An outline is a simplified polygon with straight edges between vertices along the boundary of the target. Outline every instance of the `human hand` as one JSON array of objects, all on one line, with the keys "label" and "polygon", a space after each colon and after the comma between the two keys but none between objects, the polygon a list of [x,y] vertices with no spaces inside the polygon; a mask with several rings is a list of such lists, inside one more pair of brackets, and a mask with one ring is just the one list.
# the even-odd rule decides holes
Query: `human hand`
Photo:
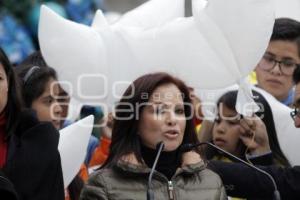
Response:
[{"label": "human hand", "polygon": [[241,133],[240,138],[247,147],[249,150],[251,155],[261,155],[271,151],[270,148],[268,135],[266,127],[264,123],[259,117],[255,115],[256,116],[250,117],[245,117],[240,120],[240,124],[241,128],[240,129]]}]

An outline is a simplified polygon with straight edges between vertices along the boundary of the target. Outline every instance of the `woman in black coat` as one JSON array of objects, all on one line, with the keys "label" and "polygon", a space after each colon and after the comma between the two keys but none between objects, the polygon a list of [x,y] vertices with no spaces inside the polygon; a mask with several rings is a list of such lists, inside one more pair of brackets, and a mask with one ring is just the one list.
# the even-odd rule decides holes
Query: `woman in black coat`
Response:
[{"label": "woman in black coat", "polygon": [[20,92],[16,82],[15,76],[12,68],[4,52],[0,49],[0,134],[0,168],[4,173],[7,178],[13,185],[20,200],[55,200],[64,200],[64,190],[60,156],[58,149],[59,133],[51,123],[42,123],[38,121],[34,113],[30,111],[26,111],[22,110],[20,98]]}]

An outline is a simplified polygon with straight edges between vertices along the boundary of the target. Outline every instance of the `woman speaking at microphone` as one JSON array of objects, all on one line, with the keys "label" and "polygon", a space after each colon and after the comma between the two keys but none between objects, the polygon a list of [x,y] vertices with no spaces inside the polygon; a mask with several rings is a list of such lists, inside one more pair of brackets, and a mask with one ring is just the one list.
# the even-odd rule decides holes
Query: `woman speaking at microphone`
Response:
[{"label": "woman speaking at microphone", "polygon": [[[165,73],[154,73],[145,75],[135,80],[131,86],[126,90],[121,100],[116,106],[114,124],[112,132],[112,140],[109,157],[101,168],[91,176],[87,184],[84,188],[81,194],[81,200],[136,199],[146,199],[147,187],[151,187],[152,192],[154,199],[182,199],[186,200],[203,199],[226,199],[226,195],[220,178],[214,173],[207,169],[197,150],[183,153],[179,150],[182,143],[197,143],[198,141],[194,130],[191,99],[189,97],[189,90],[183,82]],[[158,152],[156,146],[162,142],[164,146],[163,150],[159,158],[154,172],[152,181],[148,184],[148,178]]]}]

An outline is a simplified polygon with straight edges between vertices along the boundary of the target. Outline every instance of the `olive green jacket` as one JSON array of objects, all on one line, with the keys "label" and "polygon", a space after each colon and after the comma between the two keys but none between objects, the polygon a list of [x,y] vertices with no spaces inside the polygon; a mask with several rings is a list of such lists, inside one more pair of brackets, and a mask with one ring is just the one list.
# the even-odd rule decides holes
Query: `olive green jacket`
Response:
[{"label": "olive green jacket", "polygon": [[[155,200],[166,200],[170,199],[183,200],[223,200],[227,199],[225,191],[219,176],[207,169],[199,155],[194,152],[188,152],[183,155],[182,167],[178,168],[174,176],[169,180],[162,174],[158,172],[153,173],[152,188],[154,194]],[[90,177],[81,194],[80,200],[146,200],[147,183],[149,174],[151,169],[147,167],[144,163],[139,163],[134,155],[131,154],[120,160],[117,165],[112,168],[102,169],[96,172]]]}]

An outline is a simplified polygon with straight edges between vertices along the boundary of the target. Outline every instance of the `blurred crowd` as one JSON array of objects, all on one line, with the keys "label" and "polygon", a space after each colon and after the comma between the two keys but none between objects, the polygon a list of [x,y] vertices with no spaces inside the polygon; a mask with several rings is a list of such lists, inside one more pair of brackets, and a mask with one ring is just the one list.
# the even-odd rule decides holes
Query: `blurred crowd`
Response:
[{"label": "blurred crowd", "polygon": [[0,2],[0,44],[1,46],[7,54],[10,60],[14,64],[18,64],[30,54],[39,49],[37,37],[38,31],[38,23],[40,11],[40,5],[45,4],[59,14],[64,17],[83,24],[90,25],[96,10],[99,9],[105,11],[104,2],[103,0],[24,0],[20,1],[14,0],[5,0]]}]

